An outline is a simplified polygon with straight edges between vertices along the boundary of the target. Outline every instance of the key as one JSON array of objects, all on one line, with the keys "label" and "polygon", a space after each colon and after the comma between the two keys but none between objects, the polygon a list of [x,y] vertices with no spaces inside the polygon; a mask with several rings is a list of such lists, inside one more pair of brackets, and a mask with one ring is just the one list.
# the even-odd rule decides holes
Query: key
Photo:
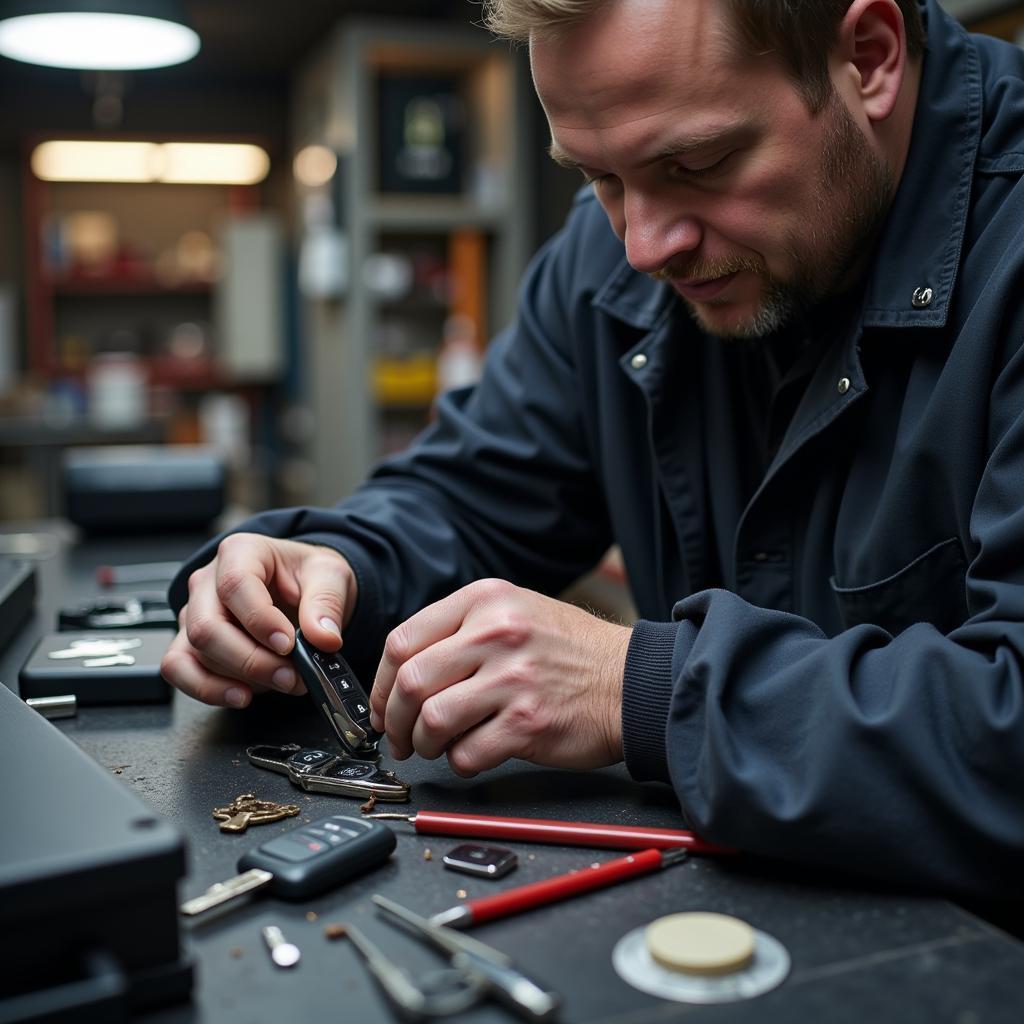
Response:
[{"label": "key", "polygon": [[286,900],[301,900],[328,890],[386,861],[396,846],[395,833],[382,824],[345,815],[329,815],[269,840],[244,854],[237,862],[238,876],[213,885],[203,894],[184,903],[179,909],[187,916],[195,916],[244,894],[262,889]]},{"label": "key", "polygon": [[292,658],[314,704],[324,715],[344,751],[354,757],[376,761],[380,758],[379,743],[381,736],[371,726],[369,720],[369,699],[352,669],[339,653],[326,653],[314,647],[298,630]]},{"label": "key", "polygon": [[254,794],[240,794],[229,806],[214,809],[212,813],[214,819],[219,821],[221,832],[243,832],[249,824],[256,825],[274,822],[300,813],[300,808],[293,804],[279,804],[272,801],[265,801],[257,799]]}]

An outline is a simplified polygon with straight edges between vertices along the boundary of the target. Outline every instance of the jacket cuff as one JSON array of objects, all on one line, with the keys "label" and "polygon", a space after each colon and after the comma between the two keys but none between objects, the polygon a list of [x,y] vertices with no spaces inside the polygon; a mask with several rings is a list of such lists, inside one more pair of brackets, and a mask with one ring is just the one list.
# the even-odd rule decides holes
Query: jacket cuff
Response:
[{"label": "jacket cuff", "polygon": [[622,712],[622,735],[625,764],[632,777],[641,781],[670,781],[668,766],[666,732],[672,695],[672,665],[680,624],[640,620],[635,624],[627,653],[624,678]]}]

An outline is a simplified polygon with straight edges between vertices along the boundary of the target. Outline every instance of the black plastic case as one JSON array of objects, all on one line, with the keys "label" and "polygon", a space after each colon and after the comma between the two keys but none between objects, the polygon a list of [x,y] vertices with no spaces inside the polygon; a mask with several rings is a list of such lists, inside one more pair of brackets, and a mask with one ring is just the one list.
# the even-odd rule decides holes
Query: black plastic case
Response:
[{"label": "black plastic case", "polygon": [[[160,662],[175,634],[172,630],[145,629],[116,631],[104,630],[50,633],[42,638],[19,673],[19,689],[23,699],[70,694],[76,695],[79,706],[161,702],[170,700],[172,690],[160,675]],[[93,666],[87,665],[96,656],[85,656],[59,660],[49,657],[50,653],[70,648],[78,641],[110,643],[121,638],[140,641],[139,645],[124,652],[134,658],[132,665]]]},{"label": "black plastic case", "polygon": [[54,726],[0,684],[0,918],[0,1021],[124,1021],[133,1011],[189,998],[193,970],[181,954],[175,885],[185,872],[184,842],[177,830],[150,810],[123,782],[90,758]]}]

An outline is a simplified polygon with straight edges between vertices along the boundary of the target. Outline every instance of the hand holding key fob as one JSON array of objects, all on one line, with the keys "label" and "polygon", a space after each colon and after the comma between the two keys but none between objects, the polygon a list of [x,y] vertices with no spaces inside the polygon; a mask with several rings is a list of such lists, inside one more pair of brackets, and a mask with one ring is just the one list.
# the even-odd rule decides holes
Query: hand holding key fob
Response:
[{"label": "hand holding key fob", "polygon": [[372,728],[369,721],[369,699],[355,674],[340,653],[328,653],[315,648],[297,629],[296,641],[292,656],[301,677],[313,702],[326,718],[344,751],[353,757],[376,761],[381,756],[378,747],[381,735]]}]

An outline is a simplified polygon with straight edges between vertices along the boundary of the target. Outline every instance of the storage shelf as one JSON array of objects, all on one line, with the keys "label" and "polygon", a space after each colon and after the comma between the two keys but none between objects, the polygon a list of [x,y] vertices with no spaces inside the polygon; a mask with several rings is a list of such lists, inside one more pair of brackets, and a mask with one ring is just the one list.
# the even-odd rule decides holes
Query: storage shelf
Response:
[{"label": "storage shelf", "polygon": [[472,201],[457,197],[429,196],[396,196],[376,196],[369,204],[367,220],[370,227],[408,232],[425,231],[446,231],[461,227],[472,227],[485,230],[496,230],[501,227],[504,215],[503,211],[481,207]]},{"label": "storage shelf", "polygon": [[189,295],[210,295],[212,286],[209,282],[192,280],[174,284],[163,281],[148,273],[126,273],[95,275],[78,273],[74,274],[44,276],[40,284],[54,296],[92,296],[115,297],[119,295],[137,296],[142,295],[151,296],[184,294]]}]

